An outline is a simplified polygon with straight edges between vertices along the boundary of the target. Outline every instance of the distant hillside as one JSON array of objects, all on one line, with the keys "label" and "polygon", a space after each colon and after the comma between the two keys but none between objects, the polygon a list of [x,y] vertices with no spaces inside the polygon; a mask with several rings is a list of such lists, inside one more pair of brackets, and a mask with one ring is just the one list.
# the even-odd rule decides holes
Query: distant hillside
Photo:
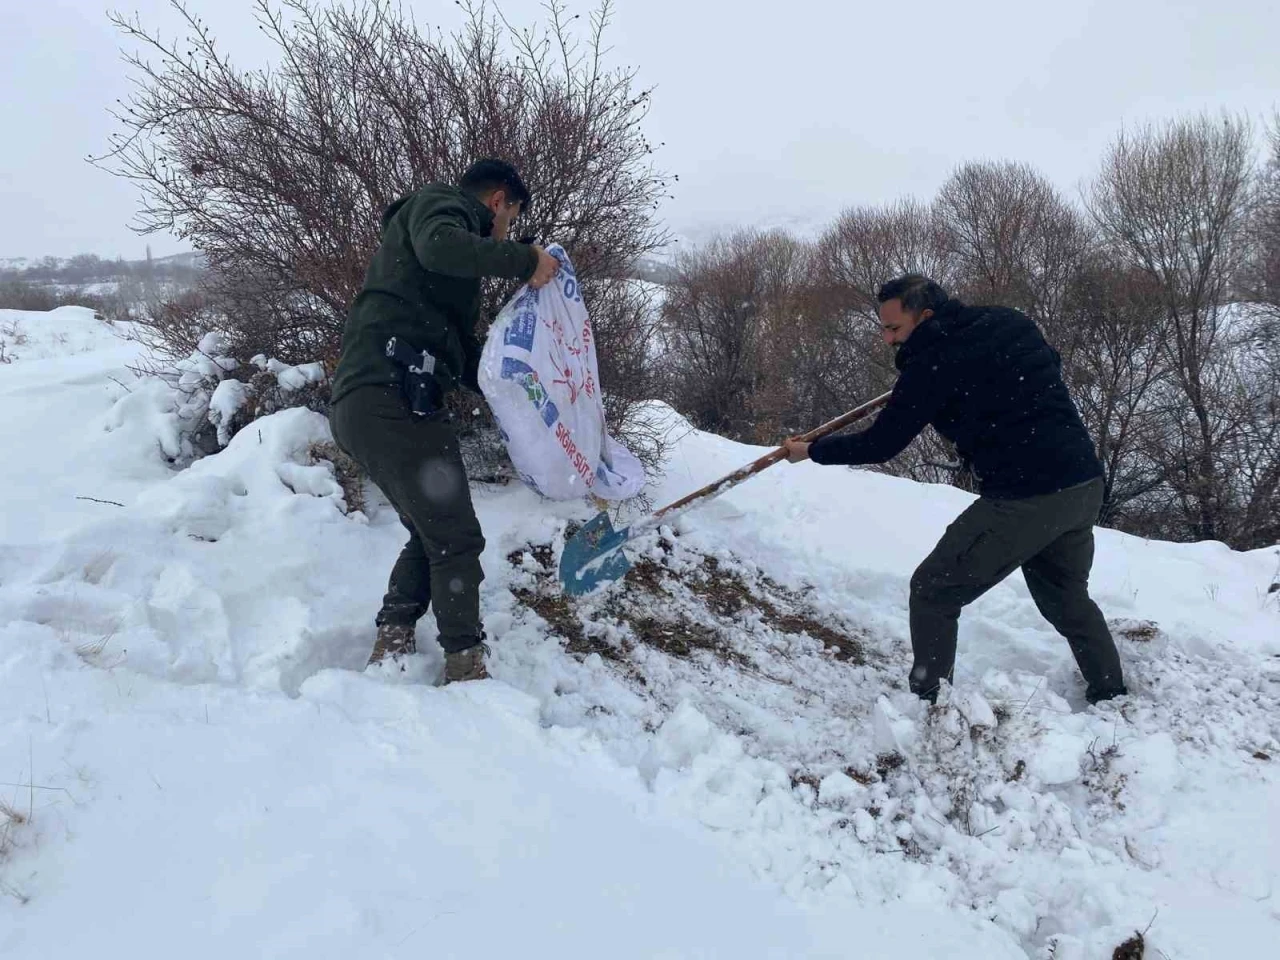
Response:
[{"label": "distant hillside", "polygon": [[162,257],[137,260],[105,259],[92,254],[83,254],[68,258],[46,257],[35,260],[24,258],[0,258],[0,282],[19,282],[41,285],[55,284],[76,286],[133,280],[193,281],[203,267],[204,259],[199,253],[189,252]]},{"label": "distant hillside", "polygon": [[631,271],[631,279],[642,280],[664,285],[671,282],[675,275],[675,268],[669,261],[655,257],[642,257],[633,264]]}]

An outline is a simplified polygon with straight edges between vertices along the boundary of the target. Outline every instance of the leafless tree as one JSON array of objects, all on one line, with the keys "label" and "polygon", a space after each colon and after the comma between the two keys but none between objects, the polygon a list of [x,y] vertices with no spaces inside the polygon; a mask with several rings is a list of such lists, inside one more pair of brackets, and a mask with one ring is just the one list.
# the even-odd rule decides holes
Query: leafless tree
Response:
[{"label": "leafless tree", "polygon": [[816,243],[811,280],[811,312],[822,317],[826,329],[825,346],[837,357],[839,374],[844,378],[847,391],[840,400],[841,405],[856,396],[884,389],[896,377],[891,353],[879,347],[876,292],[885,281],[905,273],[924,273],[946,286],[955,282],[954,263],[947,249],[943,229],[934,209],[909,198],[884,208],[861,207],[844,212]]},{"label": "leafless tree", "polygon": [[1145,271],[1156,282],[1167,323],[1162,345],[1174,393],[1167,398],[1164,434],[1152,449],[1176,495],[1188,533],[1193,539],[1215,539],[1227,534],[1229,454],[1239,432],[1231,397],[1228,293],[1242,260],[1250,199],[1251,133],[1247,121],[1206,115],[1120,135],[1110,151],[1091,193],[1090,209],[1113,255]]},{"label": "leafless tree", "polygon": [[1250,248],[1247,267],[1243,279],[1243,297],[1266,306],[1274,319],[1271,330],[1275,332],[1280,323],[1280,114],[1277,114],[1269,134],[1270,155],[1259,177],[1257,194],[1250,234]]},{"label": "leafless tree", "polygon": [[1090,247],[1090,232],[1079,212],[1070,205],[1043,176],[1029,166],[1011,163],[971,163],[963,166],[942,186],[935,204],[958,281],[957,286],[965,299],[979,303],[998,303],[1024,310],[1054,336],[1060,332],[1061,303],[1070,279]]},{"label": "leafless tree", "polygon": [[1229,538],[1230,544],[1242,549],[1258,548],[1280,543],[1280,339],[1276,338],[1274,313],[1253,312],[1240,331],[1233,351],[1234,413],[1240,425],[1231,439],[1228,455],[1233,470],[1228,481],[1233,509]]},{"label": "leafless tree", "polygon": [[1111,524],[1123,519],[1127,504],[1147,497],[1166,482],[1160,464],[1148,456],[1159,413],[1155,399],[1156,388],[1167,379],[1168,367],[1161,347],[1165,315],[1155,280],[1139,269],[1115,265],[1097,253],[1070,280],[1062,306],[1062,325],[1074,330],[1063,353],[1064,375],[1104,467],[1105,494],[1101,522]]},{"label": "leafless tree", "polygon": [[945,232],[934,208],[908,198],[885,208],[864,207],[845,210],[818,241],[815,279],[819,286],[829,288],[832,304],[838,311],[861,315],[873,323],[877,319],[875,294],[880,285],[895,276],[907,273],[922,273],[947,286],[955,281],[955,264],[947,247]]},{"label": "leafless tree", "polygon": [[[780,286],[769,266],[787,246],[769,235],[741,233],[684,258],[665,313],[677,405],[705,426],[745,439],[781,436],[828,418],[888,387],[896,377],[892,354],[878,340],[875,292],[883,281],[907,271],[929,274],[970,302],[996,302],[1020,308],[1036,319],[1063,359],[1063,372],[1104,464],[1106,491],[1102,522],[1140,534],[1181,540],[1217,538],[1242,549],[1280,541],[1280,280],[1280,128],[1272,132],[1272,159],[1252,190],[1251,133],[1244,121],[1199,117],[1122,136],[1113,147],[1081,213],[1030,167],[1002,163],[966,164],[945,184],[935,202],[852,209],[840,216],[804,256],[790,259]],[[944,440],[930,430],[884,469],[892,473],[973,488]]]},{"label": "leafless tree", "polygon": [[[959,283],[958,264],[937,206],[906,199],[882,208],[864,207],[845,211],[817,242],[809,316],[823,327],[821,340],[830,368],[826,379],[836,387],[827,390],[821,419],[833,416],[891,387],[897,375],[892,352],[880,342],[876,292],[889,279],[907,273],[918,273],[931,277],[950,290]],[[971,478],[959,471],[953,447],[930,429],[891,463],[879,469],[929,482],[945,482],[971,488]]]}]

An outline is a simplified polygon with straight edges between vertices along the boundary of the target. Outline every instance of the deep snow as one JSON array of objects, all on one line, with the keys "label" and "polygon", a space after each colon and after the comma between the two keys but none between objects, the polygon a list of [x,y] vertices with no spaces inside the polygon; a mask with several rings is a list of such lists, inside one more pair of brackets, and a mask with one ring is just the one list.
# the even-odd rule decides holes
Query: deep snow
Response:
[{"label": "deep snow", "polygon": [[[1171,959],[1263,954],[1280,931],[1275,885],[1280,876],[1280,603],[1277,549],[1236,554],[1220,544],[1168,545],[1100,530],[1093,593],[1117,627],[1132,697],[1088,709],[1065,643],[1041,620],[1017,575],[966,611],[951,704],[928,713],[907,692],[906,578],[969,497],[955,490],[840,469],[781,465],[639,545],[662,574],[648,589],[621,584],[578,605],[573,615],[608,655],[572,656],[555,630],[518,598],[552,589],[531,545],[557,546],[586,505],[546,503],[524,488],[476,490],[488,540],[484,597],[495,681],[453,689],[430,685],[440,666],[425,623],[409,670],[361,670],[373,638],[372,615],[404,533],[385,504],[348,516],[330,466],[308,452],[329,437],[324,418],[299,409],[275,415],[239,432],[224,451],[176,471],[172,460],[184,401],[165,384],[132,378],[138,348],[87,311],[69,307],[49,314],[0,314],[25,332],[25,354],[0,367],[0,490],[0,844],[0,956],[305,956],[628,956],[1103,957],[1136,928]],[[756,609],[711,611],[692,586],[728,576],[753,593],[860,638],[864,663],[833,657],[818,638],[779,627]],[[669,500],[755,457],[760,451],[687,430],[657,407],[680,438],[655,498]],[[703,624],[733,653],[680,656],[636,640],[617,608],[628,601],[664,621]]]}]

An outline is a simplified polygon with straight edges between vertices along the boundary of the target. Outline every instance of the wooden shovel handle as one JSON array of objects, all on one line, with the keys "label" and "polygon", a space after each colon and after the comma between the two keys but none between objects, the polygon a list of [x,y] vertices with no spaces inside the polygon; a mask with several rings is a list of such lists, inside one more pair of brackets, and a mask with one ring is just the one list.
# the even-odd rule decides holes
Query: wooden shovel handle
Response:
[{"label": "wooden shovel handle", "polygon": [[[656,511],[647,521],[640,522],[646,529],[657,525],[661,520],[699,500],[710,499],[723,493],[786,458],[787,454],[783,446],[744,466],[722,478]],[[804,442],[812,442],[846,427],[877,410],[885,404],[891,395],[891,390],[796,438]],[[641,524],[633,524],[634,531]]]},{"label": "wooden shovel handle", "polygon": [[[804,442],[812,442],[838,431],[864,418],[869,414],[884,406],[892,395],[892,390],[883,394],[824,424],[797,438]],[[778,449],[784,453],[783,448]]]}]

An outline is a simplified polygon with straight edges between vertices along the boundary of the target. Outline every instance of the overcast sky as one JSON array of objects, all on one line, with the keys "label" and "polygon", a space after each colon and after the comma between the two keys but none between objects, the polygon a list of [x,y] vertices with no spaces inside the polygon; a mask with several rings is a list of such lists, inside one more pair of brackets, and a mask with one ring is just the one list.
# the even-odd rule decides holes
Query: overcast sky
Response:
[{"label": "overcast sky", "polygon": [[[731,224],[802,225],[822,222],[844,207],[932,193],[958,163],[975,159],[1009,159],[1031,163],[1073,195],[1121,126],[1222,106],[1249,114],[1261,127],[1280,105],[1280,4],[1270,0],[1067,0],[1039,6],[1026,0],[920,0],[916,3],[850,0],[618,0],[612,36],[615,63],[639,66],[641,81],[657,86],[648,128],[662,166],[680,176],[675,197],[661,211],[672,230],[689,236]],[[0,225],[0,257],[75,254],[141,256],[148,241],[157,256],[185,249],[171,236],[140,237],[126,229],[138,203],[135,187],[85,163],[85,155],[101,151],[114,128],[107,108],[128,90],[118,37],[100,0],[0,0]],[[189,0],[241,66],[260,66],[271,53],[251,18],[251,0]],[[403,0],[422,22],[453,28],[462,20],[454,0]],[[164,0],[134,0],[119,5],[173,35],[179,22]],[[503,10],[518,23],[538,15],[539,0],[505,0]]]}]

